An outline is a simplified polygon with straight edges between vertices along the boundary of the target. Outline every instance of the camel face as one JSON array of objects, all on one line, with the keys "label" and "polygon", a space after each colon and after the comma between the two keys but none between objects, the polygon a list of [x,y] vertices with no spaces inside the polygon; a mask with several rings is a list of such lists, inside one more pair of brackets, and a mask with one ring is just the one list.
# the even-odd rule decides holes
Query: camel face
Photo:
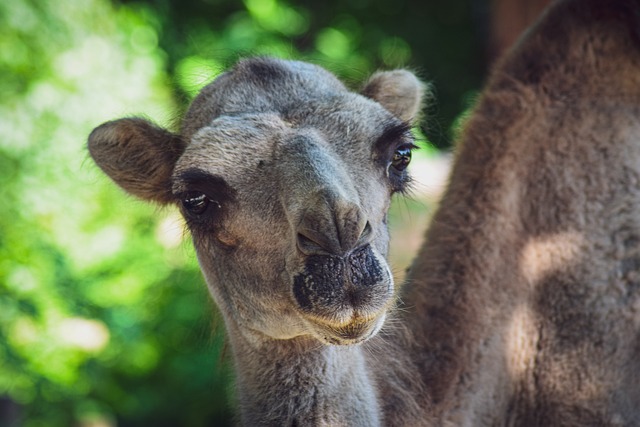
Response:
[{"label": "camel face", "polygon": [[[307,335],[327,344],[351,344],[366,340],[382,327],[387,309],[393,304],[394,284],[386,259],[389,238],[385,220],[392,195],[405,189],[408,181],[407,166],[413,144],[409,123],[420,105],[421,85],[413,75],[404,71],[375,74],[361,95],[349,91],[333,75],[314,65],[260,58],[242,61],[202,90],[186,115],[179,144],[166,132],[130,118],[108,123],[96,129],[90,138],[91,153],[104,170],[126,189],[142,197],[177,203],[192,234],[198,258],[212,294],[225,316],[227,327],[252,338],[288,339]],[[133,148],[132,126],[138,134],[156,133],[155,137],[173,142],[173,149],[162,153],[171,164],[170,175],[152,159],[137,160],[138,170],[146,171],[140,182],[132,186],[132,170],[98,160],[113,157],[112,151],[132,151],[127,164],[143,150],[158,149],[153,143]],[[137,194],[138,187],[145,187],[145,194]],[[126,180],[117,174],[126,169]]]},{"label": "camel face", "polygon": [[[191,229],[201,265],[216,301],[227,301],[229,314],[242,328],[280,339],[309,334],[326,343],[345,344],[362,341],[380,329],[393,294],[393,280],[385,260],[388,242],[385,220],[391,195],[407,183],[407,170],[393,165],[395,152],[410,149],[412,141],[407,125],[371,99],[349,92],[331,75],[315,67],[304,64],[245,62],[203,91],[207,98],[214,99],[219,115],[197,130],[193,127],[193,135],[173,174],[173,192]],[[245,95],[248,80],[253,85],[249,99]],[[291,94],[282,100],[281,93]]]}]

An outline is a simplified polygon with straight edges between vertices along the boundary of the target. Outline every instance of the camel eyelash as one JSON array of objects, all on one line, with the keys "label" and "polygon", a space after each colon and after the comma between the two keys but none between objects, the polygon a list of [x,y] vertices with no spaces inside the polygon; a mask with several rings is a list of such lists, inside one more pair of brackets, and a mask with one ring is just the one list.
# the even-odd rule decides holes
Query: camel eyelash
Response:
[{"label": "camel eyelash", "polygon": [[180,190],[174,193],[175,202],[180,206],[187,223],[190,227],[203,225],[212,226],[211,222],[222,214],[225,206],[229,204],[234,198],[234,192],[224,179],[220,177],[198,169],[189,169],[179,174],[176,178],[176,182],[180,183]]},{"label": "camel eyelash", "polygon": [[400,193],[404,194],[408,189],[411,180],[407,169],[411,161],[413,150],[420,148],[412,141],[398,144],[392,153],[387,156],[386,169],[386,173],[391,186],[392,193]]},{"label": "camel eyelash", "polygon": [[414,139],[411,130],[411,125],[404,122],[394,122],[394,123],[387,125],[374,144],[374,151],[380,154],[384,153],[393,148],[395,148],[399,145],[408,144],[412,144]]}]

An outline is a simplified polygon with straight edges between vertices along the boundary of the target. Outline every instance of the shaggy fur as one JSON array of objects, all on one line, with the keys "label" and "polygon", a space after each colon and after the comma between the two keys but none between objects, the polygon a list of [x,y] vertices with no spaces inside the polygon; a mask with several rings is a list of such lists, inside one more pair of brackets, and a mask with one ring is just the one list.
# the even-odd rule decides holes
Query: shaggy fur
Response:
[{"label": "shaggy fur", "polygon": [[309,64],[261,58],[244,60],[204,89],[192,104],[179,137],[138,119],[123,119],[99,126],[89,137],[89,150],[100,167],[125,190],[145,199],[179,204],[192,232],[200,263],[212,294],[224,317],[236,364],[241,422],[245,425],[447,426],[631,426],[640,420],[640,134],[640,2],[636,0],[566,0],[553,6],[496,68],[460,140],[449,186],[402,290],[393,285],[385,259],[388,241],[386,215],[391,195],[407,183],[405,172],[393,168],[394,155],[412,144],[406,126],[418,113],[423,86],[406,70],[374,74],[360,95],[350,92],[328,72]]},{"label": "shaggy fur", "polygon": [[413,333],[411,354],[439,423],[457,425],[598,426],[636,425],[640,420],[640,109],[640,1],[615,1],[566,1],[553,6],[494,71],[461,140],[449,186],[408,279],[411,284],[404,297],[409,314],[402,319]]}]

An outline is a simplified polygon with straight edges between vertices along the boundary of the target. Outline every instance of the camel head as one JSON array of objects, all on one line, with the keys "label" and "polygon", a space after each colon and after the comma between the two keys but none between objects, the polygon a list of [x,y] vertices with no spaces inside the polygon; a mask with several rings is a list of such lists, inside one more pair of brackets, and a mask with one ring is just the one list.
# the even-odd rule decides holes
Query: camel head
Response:
[{"label": "camel head", "polygon": [[350,91],[330,73],[317,66],[299,62],[259,58],[243,60],[203,89],[193,102],[184,119],[181,134],[174,134],[137,117],[110,121],[96,128],[89,137],[89,152],[103,171],[130,194],[163,204],[177,203],[192,235],[198,259],[211,292],[223,314],[230,334],[239,333],[250,340],[281,339],[310,336],[326,344],[351,344],[364,341],[378,332],[394,299],[394,284],[386,259],[389,238],[385,219],[393,193],[403,191],[408,181],[407,168],[413,143],[409,129],[421,103],[422,85],[414,75],[404,70],[375,73],[359,94]]}]

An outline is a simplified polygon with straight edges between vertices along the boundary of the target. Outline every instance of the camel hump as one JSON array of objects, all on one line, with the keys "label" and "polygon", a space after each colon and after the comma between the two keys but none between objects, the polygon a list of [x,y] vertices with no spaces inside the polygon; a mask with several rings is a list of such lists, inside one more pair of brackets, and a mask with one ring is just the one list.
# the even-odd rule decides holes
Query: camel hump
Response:
[{"label": "camel hump", "polygon": [[515,80],[527,85],[540,86],[547,92],[558,93],[564,96],[568,93],[610,95],[616,93],[640,96],[640,0],[570,0],[556,3],[548,9],[538,22],[527,31],[515,45],[511,54],[506,56],[502,65],[497,67],[494,76],[494,83],[503,84]]}]

